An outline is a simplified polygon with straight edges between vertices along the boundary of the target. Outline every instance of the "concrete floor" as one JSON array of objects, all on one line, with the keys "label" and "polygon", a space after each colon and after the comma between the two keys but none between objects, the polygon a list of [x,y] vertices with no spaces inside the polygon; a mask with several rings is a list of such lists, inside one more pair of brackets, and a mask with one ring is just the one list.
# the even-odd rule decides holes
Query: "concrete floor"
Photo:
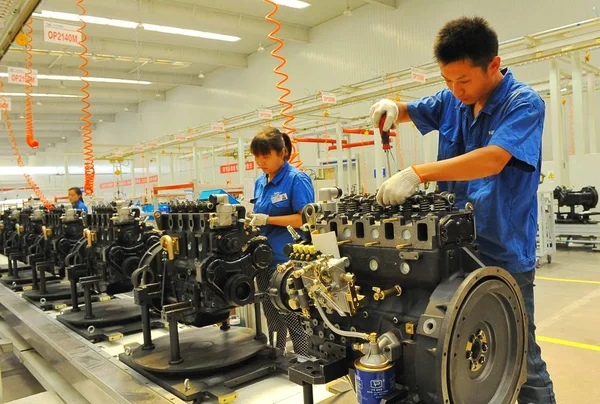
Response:
[{"label": "concrete floor", "polygon": [[[584,251],[562,251],[555,253],[551,264],[544,263],[537,271],[536,292],[536,324],[538,328],[538,342],[542,349],[542,356],[547,362],[549,371],[554,382],[558,404],[600,404],[600,253]],[[36,382],[21,380],[3,380],[5,398],[15,399],[39,392],[41,386],[36,386]],[[289,392],[289,396],[279,395],[287,403],[302,403],[302,397],[299,388]],[[352,394],[343,394],[326,401],[332,403],[351,403],[356,402]],[[271,382],[273,389],[281,388],[284,383],[275,379],[260,383],[263,393]],[[14,362],[9,359],[8,363],[2,363],[3,378],[11,375],[10,369]],[[316,402],[327,398],[327,393],[319,389],[315,395]],[[20,377],[28,377],[26,370],[20,368],[18,372]],[[32,390],[23,392],[23,385],[27,385]]]},{"label": "concrete floor", "polygon": [[[559,251],[554,255],[551,265],[544,264],[537,270],[535,287],[536,311],[535,320],[537,328],[538,342],[542,349],[542,357],[546,360],[551,377],[554,383],[558,404],[600,404],[600,253],[583,251]],[[568,282],[568,280],[581,280],[589,283]]]},{"label": "concrete floor", "polygon": [[46,391],[37,381],[13,353],[0,354],[1,381],[2,385],[3,396],[0,402],[7,403],[16,400],[30,397],[37,394]]}]

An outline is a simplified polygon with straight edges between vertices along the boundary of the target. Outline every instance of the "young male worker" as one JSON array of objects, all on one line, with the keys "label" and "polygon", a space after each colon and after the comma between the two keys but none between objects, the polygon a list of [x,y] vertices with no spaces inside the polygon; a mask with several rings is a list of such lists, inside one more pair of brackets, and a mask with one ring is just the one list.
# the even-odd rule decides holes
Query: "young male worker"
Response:
[{"label": "young male worker", "polygon": [[541,141],[545,111],[544,102],[530,87],[516,80],[510,70],[501,67],[497,34],[483,18],[459,18],[449,22],[439,32],[433,49],[447,88],[431,96],[409,103],[382,100],[372,106],[370,113],[373,123],[377,126],[385,113],[384,131],[399,123],[412,121],[423,135],[435,130],[439,132],[438,161],[409,167],[396,174],[383,183],[377,195],[378,202],[383,205],[398,205],[414,192],[417,185],[423,182],[436,181],[440,189],[454,192],[458,206],[464,206],[468,201],[474,205],[477,229],[477,236],[482,260],[486,265],[502,267],[510,272],[518,283],[524,297],[529,324],[529,345],[527,355],[528,380],[519,393],[519,404],[555,404],[553,385],[535,338],[534,311],[534,285],[536,254],[537,208],[537,192],[540,175],[542,145]]}]

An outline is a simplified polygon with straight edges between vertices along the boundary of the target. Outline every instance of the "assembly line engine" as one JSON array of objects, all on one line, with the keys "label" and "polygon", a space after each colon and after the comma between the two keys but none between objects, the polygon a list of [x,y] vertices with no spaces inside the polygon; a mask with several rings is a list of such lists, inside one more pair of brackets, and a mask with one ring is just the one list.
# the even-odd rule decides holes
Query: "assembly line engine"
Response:
[{"label": "assembly line engine", "polygon": [[[359,403],[397,402],[402,403],[420,402],[450,404],[515,403],[521,383],[526,379],[527,322],[522,295],[513,277],[502,268],[482,266],[477,249],[474,210],[455,208],[453,193],[416,193],[402,205],[384,208],[377,204],[373,195],[352,195],[341,198],[337,189],[323,189],[320,194],[320,203],[307,205],[302,212],[305,241],[288,228],[297,242],[286,246],[289,261],[279,266],[271,279],[269,293],[274,304],[283,313],[296,313],[301,316],[309,337],[309,350],[318,360],[297,363],[289,369],[289,379],[301,385],[325,383],[351,373],[355,375],[355,388]],[[330,232],[334,232],[333,242],[322,241]]]},{"label": "assembly line engine", "polygon": [[[145,252],[160,239],[154,228],[146,223],[140,216],[140,210],[126,201],[118,200],[109,204],[92,206],[90,213],[81,217],[69,210],[65,222],[75,231],[85,224],[81,239],[71,239],[72,247],[65,260],[70,283],[71,310],[66,310],[56,319],[88,340],[97,341],[107,340],[114,341],[141,330],[141,314],[133,299],[118,295],[132,291],[131,277]],[[79,296],[83,294],[84,311],[79,308]],[[153,328],[156,323],[149,323]]]},{"label": "assembly line engine", "polygon": [[[570,188],[558,186],[554,189],[553,194],[558,203],[556,223],[563,224],[596,224],[597,221],[592,220],[591,216],[599,216],[600,212],[593,212],[592,209],[596,208],[599,200],[598,192],[594,186],[590,186],[584,187],[580,190],[574,190]],[[567,212],[560,210],[565,206],[570,210]],[[577,212],[576,207],[581,206],[582,210]]]},{"label": "assembly line engine", "polygon": [[14,241],[13,240],[16,234],[19,221],[19,210],[16,208],[8,208],[10,209],[5,209],[2,215],[2,223],[0,223],[0,246],[2,249],[1,253],[4,253],[4,248],[13,246]]},{"label": "assembly line engine", "polygon": [[180,322],[199,327],[219,323],[228,320],[231,309],[253,303],[255,292],[254,279],[258,271],[268,268],[272,259],[272,251],[264,237],[258,236],[257,230],[245,227],[245,208],[241,205],[232,205],[227,202],[227,195],[211,195],[211,200],[169,205],[170,213],[155,213],[158,228],[163,232],[160,241],[145,254],[132,278],[134,286],[156,282],[162,285],[161,295],[154,300],[153,305],[157,311],[162,311],[166,305],[178,304],[178,311],[182,312]]},{"label": "assembly line engine", "polygon": [[82,263],[84,255],[80,254],[77,260],[73,259],[77,254],[72,254],[78,242],[83,246],[85,244],[84,231],[86,220],[85,216],[82,217],[82,212],[72,208],[67,208],[61,216],[60,219],[61,224],[59,236],[56,242],[56,251],[58,264],[61,274],[65,273],[65,267]]},{"label": "assembly line engine", "polygon": [[[169,213],[155,212],[155,219],[161,234],[160,242],[151,247],[142,258],[138,268],[132,275],[135,301],[141,306],[145,344],[120,358],[126,363],[185,399],[193,399],[211,389],[214,383],[218,384],[247,373],[257,374],[256,369],[265,364],[263,355],[271,355],[272,350],[266,346],[266,337],[262,334],[259,321],[256,329],[244,327],[230,327],[228,320],[233,309],[253,303],[257,297],[254,280],[258,273],[268,269],[272,260],[273,252],[266,239],[258,235],[258,229],[246,226],[245,209],[242,205],[229,203],[227,195],[211,195],[209,200],[169,204]],[[149,314],[159,312],[163,320],[169,323],[169,338],[160,338],[153,342],[147,327]],[[166,373],[189,376],[196,375],[201,379],[192,379],[191,386],[198,387],[180,391],[180,385],[172,385],[160,376]],[[177,323],[199,327],[184,334],[179,338]],[[217,323],[221,327],[206,327]],[[219,371],[220,377],[214,376]]]},{"label": "assembly line engine", "polygon": [[88,240],[88,246],[91,251],[88,255],[88,263],[91,268],[91,273],[102,277],[103,282],[106,286],[106,292],[110,295],[129,291],[133,288],[131,284],[131,276],[137,268],[141,258],[148,249],[159,241],[159,237],[152,227],[140,218],[140,208],[130,206],[128,201],[119,200],[107,205],[99,205],[92,207],[92,212],[87,218],[87,227],[85,235]]},{"label": "assembly line engine", "polygon": [[32,215],[35,213],[37,217],[41,218],[42,214],[41,210],[35,210],[31,207],[27,206],[20,211],[19,218],[19,223],[17,226],[17,230],[16,247],[18,248],[20,257],[26,262],[29,251],[28,247],[33,244],[34,239],[35,239],[38,226],[34,226],[31,220]]},{"label": "assembly line engine", "polygon": [[53,268],[58,262],[57,247],[56,242],[59,238],[62,230],[60,217],[63,213],[63,208],[54,208],[48,209],[44,208],[40,208],[33,211],[30,217],[32,239],[27,246],[27,260],[32,267],[35,267],[34,261],[47,261]]}]

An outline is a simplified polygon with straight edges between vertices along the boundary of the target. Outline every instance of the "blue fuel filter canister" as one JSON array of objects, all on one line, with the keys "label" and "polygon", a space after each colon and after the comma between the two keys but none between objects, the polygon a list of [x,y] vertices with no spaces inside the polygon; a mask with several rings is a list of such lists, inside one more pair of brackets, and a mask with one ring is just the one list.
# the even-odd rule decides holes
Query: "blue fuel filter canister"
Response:
[{"label": "blue fuel filter canister", "polygon": [[359,404],[379,404],[382,400],[393,392],[395,387],[395,374],[393,364],[389,362],[378,366],[367,366],[361,363],[359,357],[355,362],[355,379],[357,399]]}]

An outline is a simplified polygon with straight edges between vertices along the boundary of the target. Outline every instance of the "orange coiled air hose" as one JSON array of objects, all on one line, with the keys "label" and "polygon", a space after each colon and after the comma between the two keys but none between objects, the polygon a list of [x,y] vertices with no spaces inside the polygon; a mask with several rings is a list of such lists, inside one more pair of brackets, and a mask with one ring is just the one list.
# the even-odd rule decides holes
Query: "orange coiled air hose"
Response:
[{"label": "orange coiled air hose", "polygon": [[296,132],[296,128],[288,126],[295,118],[294,115],[286,113],[293,107],[294,104],[284,99],[292,92],[288,88],[281,85],[288,80],[289,76],[278,69],[282,68],[287,62],[286,58],[276,53],[282,49],[284,44],[282,40],[274,36],[281,29],[281,24],[271,17],[278,11],[278,5],[270,0],[263,0],[267,3],[271,4],[274,8],[264,19],[272,23],[277,26],[268,36],[268,38],[278,43],[277,47],[270,52],[271,56],[282,61],[273,71],[274,73],[283,77],[276,85],[277,88],[285,93],[277,99],[278,101],[286,106],[280,112],[281,116],[287,118],[282,126],[286,130],[292,141],[292,149],[290,154],[289,163],[300,169],[302,168],[303,162],[299,158],[299,154],[296,149],[296,143],[292,135]]},{"label": "orange coiled air hose", "polygon": [[[89,110],[90,105],[89,100],[90,93],[86,90],[89,88],[89,83],[85,78],[90,74],[86,68],[88,61],[86,54],[88,50],[85,43],[88,38],[84,31],[87,25],[82,19],[81,26],[78,31],[82,36],[81,41],[78,42],[82,48],[82,52],[78,55],[83,63],[78,67],[82,72],[82,80],[84,84],[79,90],[86,95],[81,99],[84,106],[80,109],[83,113],[81,120],[83,124],[81,128],[82,130],[84,158],[84,191],[87,197],[94,195],[94,181],[95,177],[94,158],[92,139],[91,121],[88,119],[92,116]],[[86,10],[83,5],[83,0],[78,0],[76,4],[81,10],[81,16],[86,16]]]},{"label": "orange coiled air hose", "polygon": [[25,117],[25,125],[26,143],[31,148],[39,148],[39,142],[34,138],[33,115],[33,111],[32,86],[33,82],[32,73],[32,47],[31,43],[32,39],[31,35],[33,31],[32,25],[33,19],[29,18],[25,25],[25,29],[23,33],[27,38],[27,42],[25,50],[26,55],[25,62],[25,66],[27,70],[27,76],[29,80],[26,79],[25,94],[26,94],[25,103],[25,108],[26,112]]},{"label": "orange coiled air hose", "polygon": [[[6,129],[8,133],[11,146],[13,153],[17,160],[18,167],[25,167],[21,154],[16,141],[12,127],[8,110],[4,109],[2,112],[3,121],[5,124]],[[24,176],[27,182],[37,196],[46,208],[50,209],[53,205],[48,201],[33,179],[29,174],[25,173],[24,172]],[[3,96],[0,96],[0,103],[5,104],[6,102]],[[3,83],[0,80],[0,92],[4,91]]]}]

